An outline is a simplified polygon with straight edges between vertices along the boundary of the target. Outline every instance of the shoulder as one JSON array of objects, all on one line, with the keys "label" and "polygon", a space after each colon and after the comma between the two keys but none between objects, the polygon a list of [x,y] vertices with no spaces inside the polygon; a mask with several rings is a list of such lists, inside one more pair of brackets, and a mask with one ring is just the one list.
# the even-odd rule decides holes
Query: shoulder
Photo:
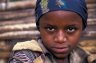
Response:
[{"label": "shoulder", "polygon": [[[42,50],[37,41],[36,40],[32,40],[30,41],[18,42],[15,46],[14,44],[13,50],[10,56],[9,62],[11,63],[15,63],[13,62],[18,63],[23,63],[25,62],[30,63],[34,63],[32,62],[36,60],[36,58],[37,58],[42,54]],[[40,60],[41,60],[41,59],[40,58]]]},{"label": "shoulder", "polygon": [[30,41],[18,42],[14,45],[13,50],[13,51],[24,50],[28,49],[29,50],[42,52],[42,50],[37,41],[36,40],[32,40]]},{"label": "shoulder", "polygon": [[[83,63],[95,63],[96,60],[96,54],[91,54],[90,52],[80,47],[77,47],[77,49],[76,49],[79,54],[81,56],[81,58],[84,58],[84,62]],[[85,57],[85,58],[84,57]]]},{"label": "shoulder", "polygon": [[88,56],[88,52],[84,50],[84,49],[80,47],[76,47],[75,50],[80,56],[87,57]]},{"label": "shoulder", "polygon": [[88,56],[88,61],[91,63],[95,63],[96,61],[96,54],[92,54]]},{"label": "shoulder", "polygon": [[85,51],[81,48],[80,47],[76,47],[73,52],[74,57],[73,55],[74,58],[75,56],[75,60],[76,58],[79,62],[84,63],[88,63],[88,59],[86,58],[88,58],[88,54],[85,52],[87,51]]},{"label": "shoulder", "polygon": [[27,62],[28,63],[32,63],[34,59],[35,59],[40,56],[41,53],[40,52],[36,52],[29,50],[17,50],[19,51],[12,52],[9,60],[10,63],[15,63],[13,62],[20,63],[18,62],[22,63]]}]

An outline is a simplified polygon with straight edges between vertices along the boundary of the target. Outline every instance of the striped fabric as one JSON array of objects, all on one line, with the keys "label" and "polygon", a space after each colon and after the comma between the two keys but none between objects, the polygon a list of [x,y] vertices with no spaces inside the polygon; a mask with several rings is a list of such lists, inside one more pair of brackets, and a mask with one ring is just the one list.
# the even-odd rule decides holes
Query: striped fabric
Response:
[{"label": "striped fabric", "polygon": [[[22,50],[16,51],[13,53],[9,62],[10,63],[57,63],[52,55],[49,53],[36,52],[36,51],[29,50],[25,49],[27,50]],[[77,48],[70,53],[70,58],[69,56],[70,63],[88,63],[87,60],[87,56],[83,50],[79,48]],[[38,60],[38,58],[39,58],[39,59]]]}]

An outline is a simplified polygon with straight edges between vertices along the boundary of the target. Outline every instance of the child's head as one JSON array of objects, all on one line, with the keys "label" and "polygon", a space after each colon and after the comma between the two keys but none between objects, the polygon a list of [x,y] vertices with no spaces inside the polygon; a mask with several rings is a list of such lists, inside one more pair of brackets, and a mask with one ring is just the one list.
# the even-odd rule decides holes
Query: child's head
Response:
[{"label": "child's head", "polygon": [[39,29],[42,40],[45,47],[57,58],[65,58],[72,50],[77,44],[83,29],[86,27],[87,21],[86,23],[87,19],[87,14],[86,5],[84,0],[37,0],[36,15],[36,20],[38,21],[36,21],[38,29]]},{"label": "child's head", "polygon": [[81,15],[83,25],[83,29],[85,29],[87,25],[87,18],[88,16],[87,11],[86,4],[85,0],[37,0],[36,7],[35,12],[36,10],[36,24],[38,28],[39,26],[39,22],[41,17],[47,13],[54,11],[62,10],[63,11],[69,11],[77,13],[80,17]]}]

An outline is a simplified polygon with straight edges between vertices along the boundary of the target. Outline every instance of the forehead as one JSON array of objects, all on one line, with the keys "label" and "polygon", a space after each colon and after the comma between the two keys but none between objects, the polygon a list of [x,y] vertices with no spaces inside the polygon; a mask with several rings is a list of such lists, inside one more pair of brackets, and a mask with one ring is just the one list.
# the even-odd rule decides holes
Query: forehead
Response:
[{"label": "forehead", "polygon": [[69,11],[51,11],[53,12],[49,12],[43,15],[40,19],[40,23],[43,24],[43,23],[46,24],[57,24],[58,26],[58,24],[62,25],[69,24],[78,24],[82,23],[82,19],[77,13]]}]

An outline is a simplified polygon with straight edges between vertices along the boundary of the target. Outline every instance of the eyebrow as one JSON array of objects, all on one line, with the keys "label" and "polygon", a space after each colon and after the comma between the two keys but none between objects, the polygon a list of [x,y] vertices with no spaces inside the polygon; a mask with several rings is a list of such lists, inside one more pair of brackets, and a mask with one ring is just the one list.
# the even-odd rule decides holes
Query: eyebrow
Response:
[{"label": "eyebrow", "polygon": [[68,26],[77,26],[77,24],[73,24],[71,25],[65,25]]},{"label": "eyebrow", "polygon": [[43,23],[44,25],[49,26],[54,26],[56,25],[45,23]]},{"label": "eyebrow", "polygon": [[69,25],[64,27],[66,28],[71,27],[79,28],[81,27],[75,24],[73,25]]}]

